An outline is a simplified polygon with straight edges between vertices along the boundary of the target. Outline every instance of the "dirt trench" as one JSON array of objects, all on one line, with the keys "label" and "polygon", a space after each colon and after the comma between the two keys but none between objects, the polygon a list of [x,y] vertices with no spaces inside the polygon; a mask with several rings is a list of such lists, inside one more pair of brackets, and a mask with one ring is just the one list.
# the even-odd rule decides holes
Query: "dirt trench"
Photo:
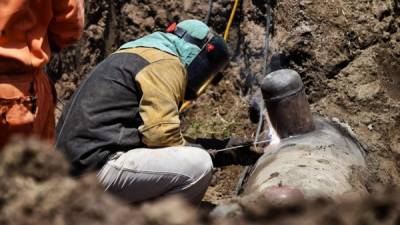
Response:
[{"label": "dirt trench", "polygon": [[[242,0],[230,33],[229,44],[232,51],[232,62],[225,72],[225,78],[219,85],[208,90],[182,118],[184,133],[192,138],[201,137],[211,137],[222,138],[234,135],[250,139],[254,138],[255,126],[248,119],[248,102],[267,71],[282,67],[295,69],[300,73],[306,86],[306,90],[314,112],[329,118],[335,117],[351,126],[359,138],[367,148],[370,174],[367,185],[370,191],[374,191],[376,184],[399,186],[400,181],[398,160],[400,156],[400,132],[398,128],[400,124],[400,9],[399,2],[395,0],[368,1],[364,0],[328,0],[320,1],[298,0],[266,1],[254,0]],[[47,69],[53,78],[59,78],[56,87],[59,98],[58,109],[69,99],[82,79],[86,77],[94,66],[125,42],[142,36],[156,30],[163,30],[171,22],[191,18],[204,19],[209,6],[207,0],[165,1],[132,0],[128,1],[90,0],[86,2],[86,19],[85,34],[80,42],[66,51],[55,55]],[[236,183],[244,167],[237,165],[218,168],[205,200],[217,204],[231,199],[234,194]],[[226,0],[213,1],[212,12],[209,23],[217,32],[222,34],[233,2]],[[266,15],[269,10],[272,22],[268,33]],[[268,52],[264,51],[268,40]]]}]

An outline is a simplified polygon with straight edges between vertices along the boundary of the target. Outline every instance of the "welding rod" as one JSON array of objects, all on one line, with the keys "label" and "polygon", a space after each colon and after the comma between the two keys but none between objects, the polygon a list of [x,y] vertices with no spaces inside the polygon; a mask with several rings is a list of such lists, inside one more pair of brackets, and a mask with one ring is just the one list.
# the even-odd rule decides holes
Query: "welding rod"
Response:
[{"label": "welding rod", "polygon": [[271,142],[272,139],[267,139],[269,140],[266,140],[254,142],[243,144],[236,146],[234,146],[222,149],[214,150],[211,152],[214,153],[221,152],[231,150],[249,146],[256,145],[260,144],[267,143]]}]

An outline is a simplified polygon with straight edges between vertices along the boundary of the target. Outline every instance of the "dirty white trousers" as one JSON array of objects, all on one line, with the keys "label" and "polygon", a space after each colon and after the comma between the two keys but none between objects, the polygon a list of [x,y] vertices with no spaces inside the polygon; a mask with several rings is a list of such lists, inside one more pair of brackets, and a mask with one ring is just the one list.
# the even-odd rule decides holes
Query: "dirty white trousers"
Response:
[{"label": "dirty white trousers", "polygon": [[144,148],[134,149],[127,152],[119,152],[107,162],[99,172],[98,177],[99,182],[104,186],[106,190],[128,202],[133,203],[173,194],[180,194],[193,203],[199,203],[204,195],[211,180],[213,166],[211,158],[206,151],[195,147],[169,147],[163,148],[152,149]]}]

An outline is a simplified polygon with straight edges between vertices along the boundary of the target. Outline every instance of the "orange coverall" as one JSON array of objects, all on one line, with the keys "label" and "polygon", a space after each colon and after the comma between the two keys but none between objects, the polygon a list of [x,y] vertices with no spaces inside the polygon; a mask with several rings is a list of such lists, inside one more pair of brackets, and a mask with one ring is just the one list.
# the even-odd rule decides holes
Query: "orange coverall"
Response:
[{"label": "orange coverall", "polygon": [[55,124],[54,117],[55,98],[52,84],[43,68],[49,60],[52,48],[62,49],[79,40],[83,30],[84,22],[84,7],[83,0],[0,0],[0,150],[12,134],[19,133],[36,136],[42,139],[53,141]]}]

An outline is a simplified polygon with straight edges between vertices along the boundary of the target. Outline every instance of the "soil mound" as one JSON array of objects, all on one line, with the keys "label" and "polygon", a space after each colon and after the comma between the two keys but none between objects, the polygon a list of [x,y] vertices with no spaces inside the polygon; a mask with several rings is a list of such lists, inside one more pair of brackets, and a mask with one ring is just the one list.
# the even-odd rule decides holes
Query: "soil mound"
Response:
[{"label": "soil mound", "polygon": [[325,199],[318,199],[306,201],[300,198],[283,204],[272,204],[269,200],[257,195],[235,200],[227,206],[223,206],[229,218],[210,218],[178,197],[172,197],[145,204],[140,206],[130,206],[103,192],[102,188],[98,186],[94,174],[76,179],[68,176],[68,166],[59,153],[47,145],[31,139],[26,141],[16,138],[3,150],[0,156],[0,224],[9,225],[66,225],[83,224],[112,225],[116,224],[129,225],[181,225],[192,224],[196,225],[239,224],[333,224],[398,224],[400,220],[400,192],[394,189],[378,192],[374,195],[364,199],[354,199],[349,196],[339,203]]},{"label": "soil mound", "polygon": [[136,220],[134,212],[136,211],[131,212],[130,208],[121,203],[104,193],[103,189],[97,185],[95,176],[93,175],[78,179],[71,178],[68,174],[68,166],[63,157],[50,146],[39,142],[33,139],[25,141],[19,140],[23,138],[15,138],[12,142],[3,149],[0,158],[0,224],[10,225],[17,224],[33,225],[40,224],[130,224],[129,220]]}]

